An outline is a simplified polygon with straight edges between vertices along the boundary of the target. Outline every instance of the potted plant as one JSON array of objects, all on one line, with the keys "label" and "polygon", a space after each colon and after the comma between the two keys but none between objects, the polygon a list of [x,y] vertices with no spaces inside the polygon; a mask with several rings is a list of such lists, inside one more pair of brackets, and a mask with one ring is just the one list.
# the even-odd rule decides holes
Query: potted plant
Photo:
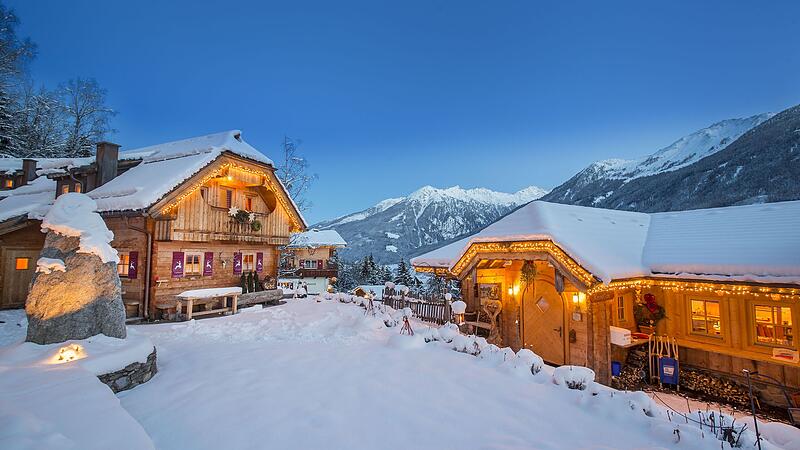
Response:
[{"label": "potted plant", "polygon": [[666,317],[664,308],[656,302],[655,296],[650,293],[644,295],[644,301],[635,305],[634,312],[634,316],[640,332],[652,335],[654,333],[657,322]]}]

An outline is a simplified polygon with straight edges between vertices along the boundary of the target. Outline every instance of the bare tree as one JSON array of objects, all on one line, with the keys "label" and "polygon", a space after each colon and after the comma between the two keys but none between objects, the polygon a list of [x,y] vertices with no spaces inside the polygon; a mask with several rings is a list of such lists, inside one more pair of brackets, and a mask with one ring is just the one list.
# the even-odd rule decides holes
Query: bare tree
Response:
[{"label": "bare tree", "polygon": [[35,54],[36,47],[29,39],[20,39],[16,33],[16,29],[19,24],[18,18],[13,11],[0,4],[0,153],[7,155],[18,155],[21,149],[17,131],[17,127],[15,114],[17,109],[18,87],[22,85],[27,64]]},{"label": "bare tree", "polygon": [[298,150],[301,141],[290,138],[285,136],[283,141],[281,158],[276,169],[276,174],[283,183],[290,195],[301,211],[305,211],[313,205],[305,196],[312,183],[318,178],[318,174],[309,173],[309,162],[303,157],[299,155]]},{"label": "bare tree", "polygon": [[42,87],[36,91],[29,82],[22,91],[19,108],[14,115],[17,129],[16,134],[18,145],[16,156],[21,157],[57,157],[63,155],[64,143],[64,129],[65,119],[63,106],[55,92],[49,91]]},{"label": "bare tree", "polygon": [[103,139],[106,135],[115,131],[110,126],[110,119],[117,113],[106,106],[106,90],[100,87],[95,79],[86,79],[78,78],[69,81],[59,87],[58,92],[62,102],[66,118],[66,126],[64,156],[90,156],[94,143]]}]

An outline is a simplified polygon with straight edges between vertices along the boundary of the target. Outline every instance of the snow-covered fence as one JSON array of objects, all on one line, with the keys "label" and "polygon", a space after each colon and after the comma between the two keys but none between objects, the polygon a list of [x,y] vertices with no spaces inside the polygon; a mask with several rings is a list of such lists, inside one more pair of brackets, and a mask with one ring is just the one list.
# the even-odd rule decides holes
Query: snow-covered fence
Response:
[{"label": "snow-covered fence", "polygon": [[406,296],[406,293],[401,291],[398,293],[396,289],[388,287],[383,291],[383,304],[395,309],[396,310],[401,310],[409,307],[416,317],[421,320],[437,324],[442,324],[453,321],[453,316],[451,302],[443,298],[437,299],[433,297],[427,298],[419,298]]}]

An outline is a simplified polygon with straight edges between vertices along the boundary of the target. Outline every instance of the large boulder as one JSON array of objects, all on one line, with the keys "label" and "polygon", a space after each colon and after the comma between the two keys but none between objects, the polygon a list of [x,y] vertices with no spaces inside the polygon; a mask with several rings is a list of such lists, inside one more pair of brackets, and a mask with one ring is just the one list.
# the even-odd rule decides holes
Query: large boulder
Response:
[{"label": "large boulder", "polygon": [[73,339],[83,339],[99,334],[120,338],[126,338],[125,311],[121,296],[121,285],[117,270],[117,254],[108,245],[113,236],[97,213],[94,201],[82,194],[61,195],[43,221],[42,228],[48,231],[26,303],[26,311],[28,318],[27,341],[42,344],[62,342]]}]

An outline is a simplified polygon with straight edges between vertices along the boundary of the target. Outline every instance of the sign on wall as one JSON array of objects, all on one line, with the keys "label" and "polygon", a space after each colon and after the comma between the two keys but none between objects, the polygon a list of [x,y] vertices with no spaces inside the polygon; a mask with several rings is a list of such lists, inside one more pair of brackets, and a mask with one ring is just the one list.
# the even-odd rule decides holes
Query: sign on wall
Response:
[{"label": "sign on wall", "polygon": [[263,253],[261,252],[257,252],[256,255],[256,272],[261,273],[263,270]]},{"label": "sign on wall", "polygon": [[184,252],[172,252],[172,266],[171,273],[173,278],[178,278],[183,277],[184,273],[184,266],[183,268],[184,260]]},{"label": "sign on wall", "polygon": [[204,261],[203,276],[209,276],[213,275],[213,252],[204,252]]},{"label": "sign on wall", "polygon": [[129,252],[128,275],[128,279],[136,279],[138,270],[138,252],[136,251]]},{"label": "sign on wall", "polygon": [[240,252],[235,252],[233,256],[233,270],[234,274],[241,274],[242,272],[242,253]]}]

